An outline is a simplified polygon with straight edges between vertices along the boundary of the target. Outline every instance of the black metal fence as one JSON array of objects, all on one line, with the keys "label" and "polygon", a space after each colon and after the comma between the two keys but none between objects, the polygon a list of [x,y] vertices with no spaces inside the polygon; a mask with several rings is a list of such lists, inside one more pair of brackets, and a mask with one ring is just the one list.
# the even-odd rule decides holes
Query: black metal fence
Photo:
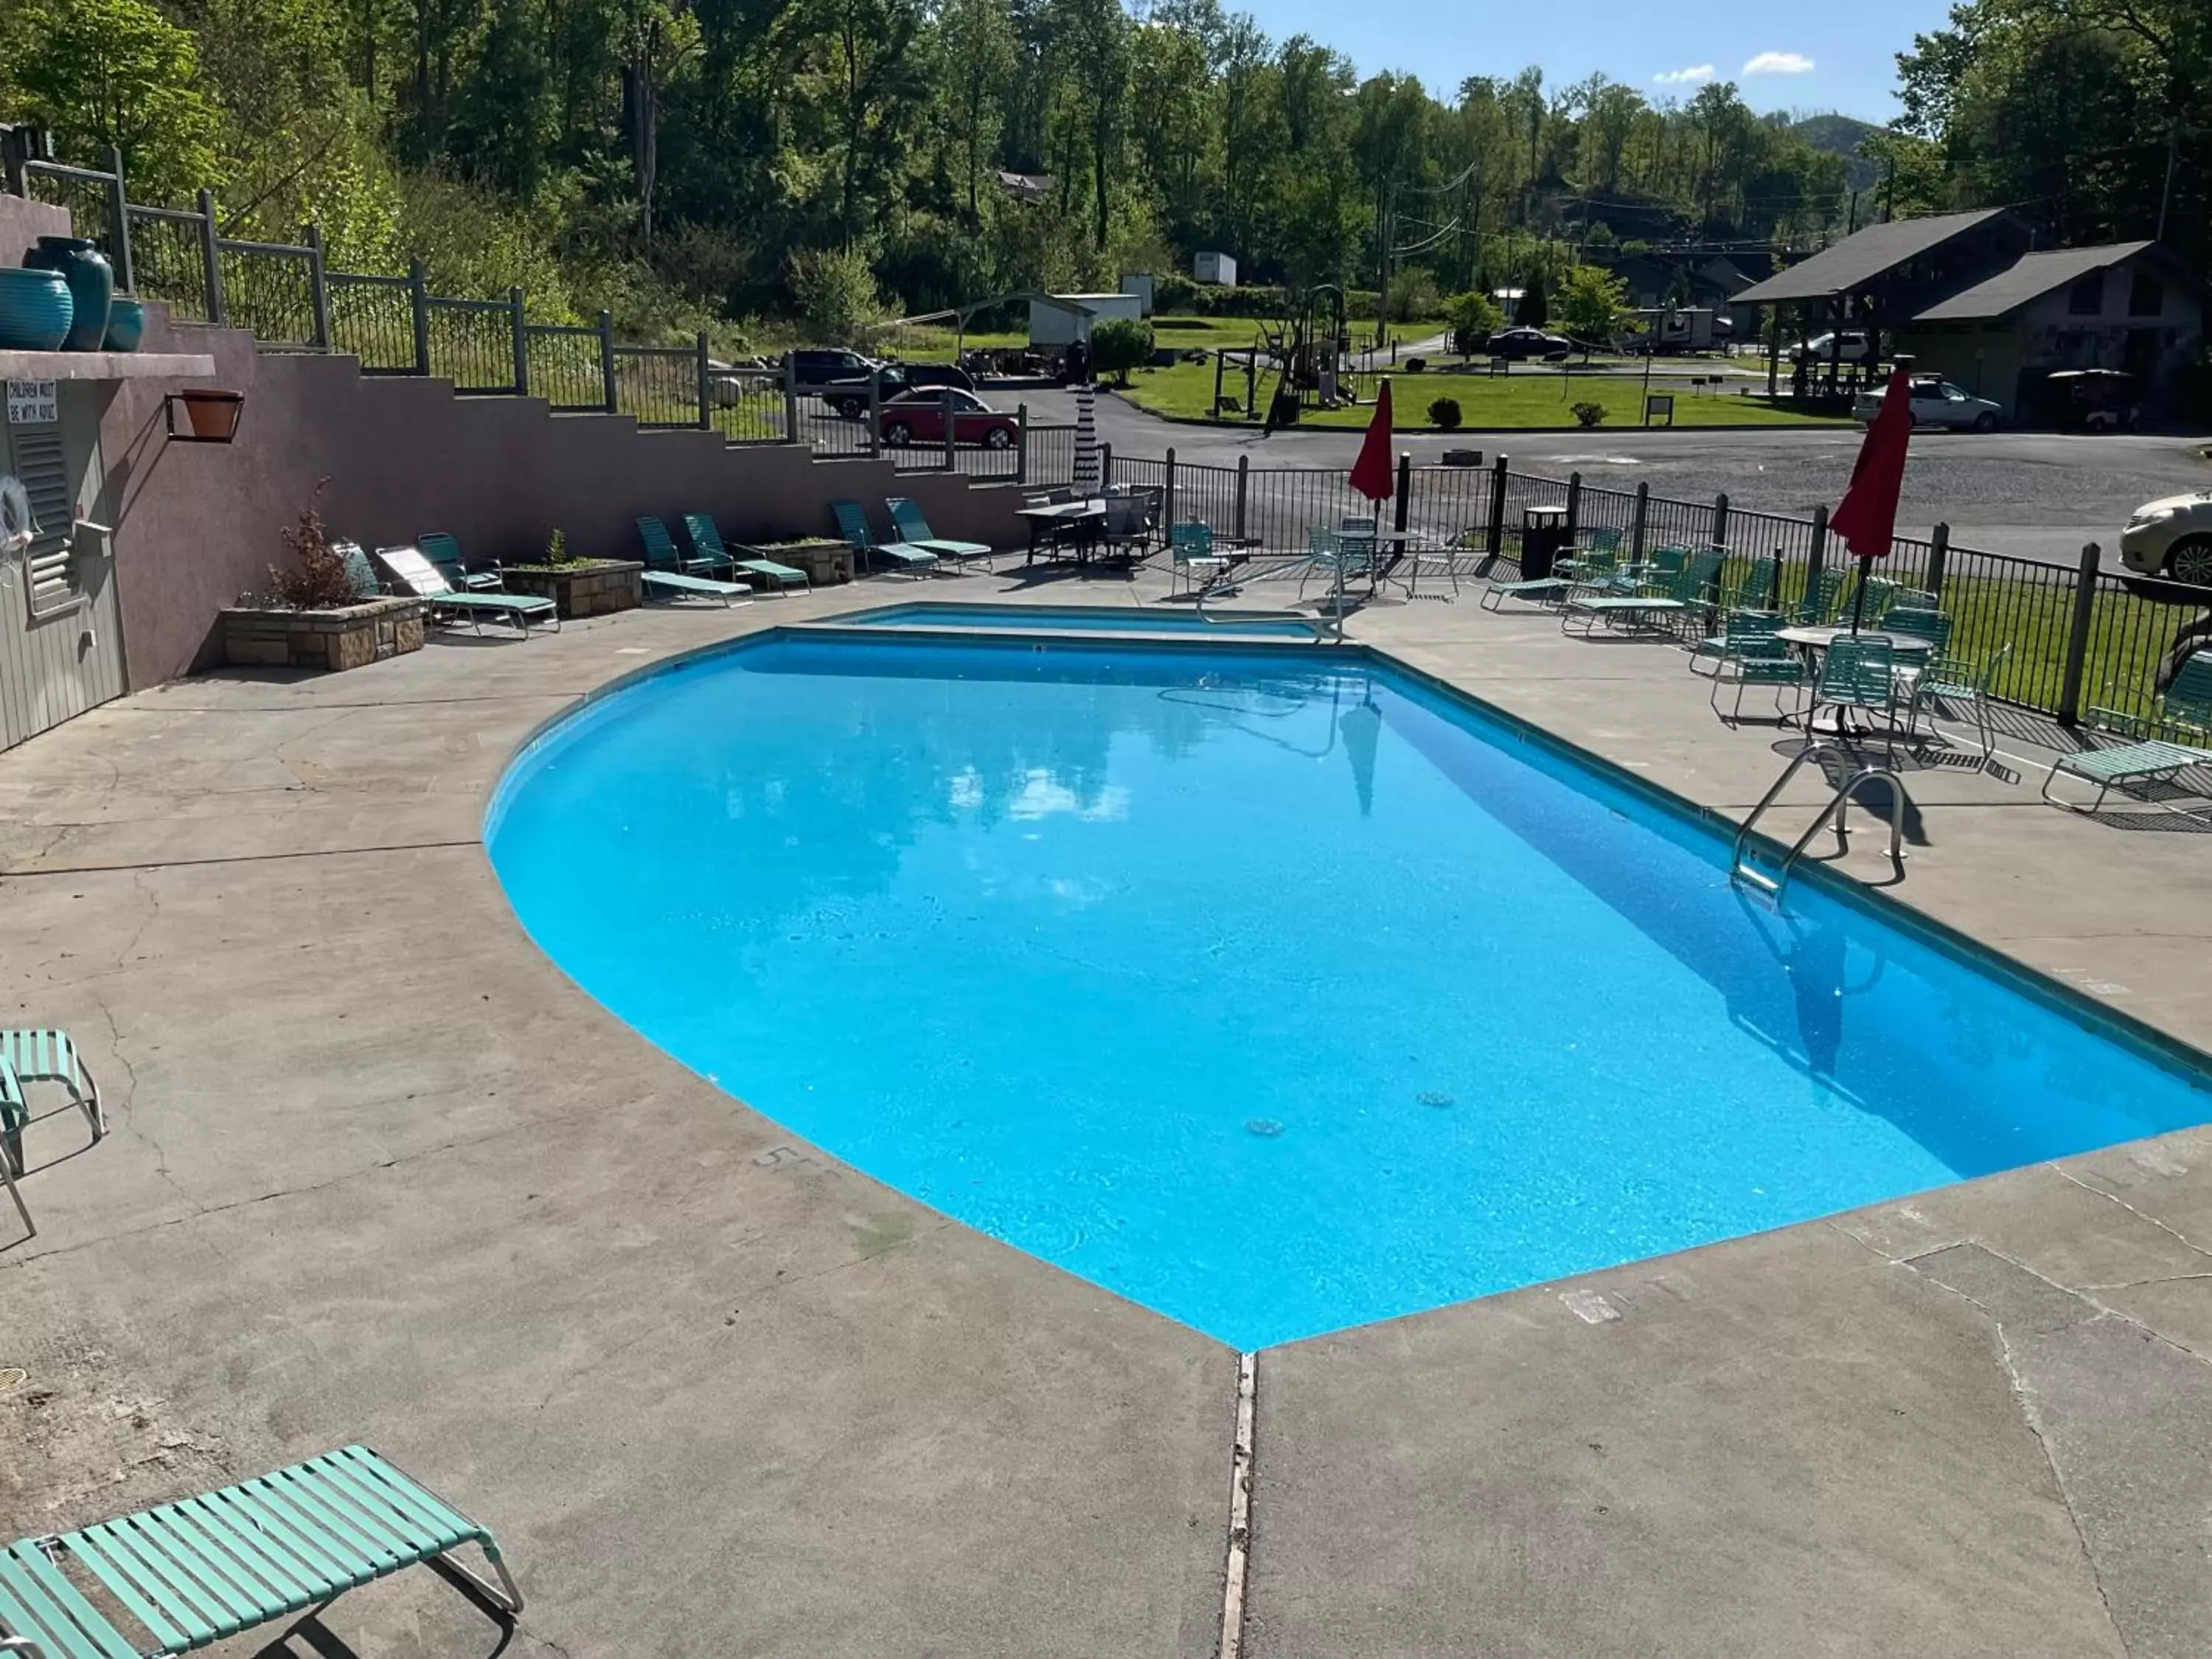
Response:
[{"label": "black metal fence", "polygon": [[[1667,546],[1725,550],[1731,576],[1754,558],[1777,559],[1778,605],[1793,611],[1826,593],[1829,611],[1839,616],[1848,606],[1859,562],[1831,537],[1825,510],[1806,519],[1741,509],[1723,496],[1697,502],[1586,485],[1577,474],[1559,479],[1512,471],[1504,460],[1480,468],[1400,465],[1394,497],[1377,506],[1352,492],[1345,471],[1179,464],[1172,448],[1158,459],[1117,455],[1108,448],[1102,458],[1108,482],[1158,489],[1173,520],[1206,522],[1218,538],[1263,553],[1296,554],[1313,529],[1376,515],[1452,551],[1462,577],[1517,575],[1523,513],[1531,508],[1565,509],[1571,534],[1615,530],[1630,552],[1644,556]],[[2189,629],[2212,614],[2212,591],[2113,571],[2094,545],[2074,564],[2052,564],[1954,544],[1942,525],[1928,538],[1899,536],[1875,573],[1881,580],[1932,592],[1953,623],[1948,653],[1971,665],[1995,661],[1992,696],[2058,719],[2155,729],[2159,674]]]}]

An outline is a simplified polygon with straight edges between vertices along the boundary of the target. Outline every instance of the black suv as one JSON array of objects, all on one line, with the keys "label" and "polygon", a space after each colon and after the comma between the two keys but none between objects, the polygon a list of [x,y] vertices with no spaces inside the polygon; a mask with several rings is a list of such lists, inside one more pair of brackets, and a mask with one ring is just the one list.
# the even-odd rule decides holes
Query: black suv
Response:
[{"label": "black suv", "polygon": [[828,386],[842,382],[864,381],[870,372],[880,367],[874,360],[847,349],[801,349],[786,354],[796,388],[800,393],[820,392]]}]

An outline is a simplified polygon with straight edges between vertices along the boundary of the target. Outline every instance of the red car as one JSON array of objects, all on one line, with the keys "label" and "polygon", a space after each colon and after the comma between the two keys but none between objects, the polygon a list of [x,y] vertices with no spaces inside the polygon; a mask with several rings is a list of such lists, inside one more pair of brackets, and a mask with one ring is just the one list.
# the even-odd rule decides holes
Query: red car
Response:
[{"label": "red car", "polygon": [[882,442],[892,447],[945,442],[946,399],[953,410],[955,444],[1001,450],[1013,447],[1018,441],[1016,419],[994,410],[973,393],[954,388],[916,388],[885,402],[880,408],[879,431]]}]

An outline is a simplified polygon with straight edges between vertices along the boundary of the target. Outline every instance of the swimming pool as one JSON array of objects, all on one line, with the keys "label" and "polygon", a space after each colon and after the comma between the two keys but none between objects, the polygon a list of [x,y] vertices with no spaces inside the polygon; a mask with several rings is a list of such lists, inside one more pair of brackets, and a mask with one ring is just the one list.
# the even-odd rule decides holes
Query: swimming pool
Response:
[{"label": "swimming pool", "polygon": [[1803,879],[1779,917],[1730,889],[1726,842],[1640,793],[1364,653],[1310,647],[784,634],[653,672],[550,730],[509,772],[486,823],[494,866],[532,937],[588,992],[659,1047],[800,1135],[951,1216],[1241,1348],[1254,1348],[1799,1220],[2212,1117],[2212,1100],[2179,1069],[2071,1016],[2064,1000],[1990,973]]},{"label": "swimming pool", "polygon": [[1211,617],[1165,607],[1014,605],[917,601],[835,618],[836,624],[876,627],[927,627],[967,630],[1199,634],[1222,636],[1314,638],[1314,623],[1276,615],[1239,616],[1235,609],[1217,608]]}]

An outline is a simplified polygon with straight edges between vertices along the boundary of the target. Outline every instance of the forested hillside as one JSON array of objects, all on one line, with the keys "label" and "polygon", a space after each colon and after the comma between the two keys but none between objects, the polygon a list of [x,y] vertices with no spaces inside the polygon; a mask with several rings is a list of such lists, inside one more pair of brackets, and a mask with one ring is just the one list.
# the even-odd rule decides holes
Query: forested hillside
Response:
[{"label": "forested hillside", "polygon": [[1601,76],[1559,87],[1533,69],[1441,88],[1387,72],[1360,80],[1339,50],[1304,36],[1277,41],[1216,0],[1158,0],[1140,19],[1112,0],[16,0],[0,9],[0,114],[42,120],[82,160],[123,149],[136,200],[178,202],[212,183],[233,233],[288,237],[313,217],[343,266],[387,270],[421,252],[445,292],[495,292],[520,282],[545,313],[611,307],[629,331],[804,316],[817,334],[1022,286],[1113,285],[1122,270],[1184,270],[1200,248],[1236,254],[1248,281],[1373,284],[1382,248],[1396,250],[1403,307],[1485,282],[1508,282],[1628,238],[1814,246],[1894,198],[1897,211],[2006,200],[2074,234],[2150,234],[2172,128],[2183,179],[2171,209],[2177,240],[2203,247],[2209,121],[2203,0],[1979,0],[1903,59],[1907,121],[1864,145],[1881,177],[1857,199],[1835,124],[1755,115],[1726,82],[1662,102]]}]

